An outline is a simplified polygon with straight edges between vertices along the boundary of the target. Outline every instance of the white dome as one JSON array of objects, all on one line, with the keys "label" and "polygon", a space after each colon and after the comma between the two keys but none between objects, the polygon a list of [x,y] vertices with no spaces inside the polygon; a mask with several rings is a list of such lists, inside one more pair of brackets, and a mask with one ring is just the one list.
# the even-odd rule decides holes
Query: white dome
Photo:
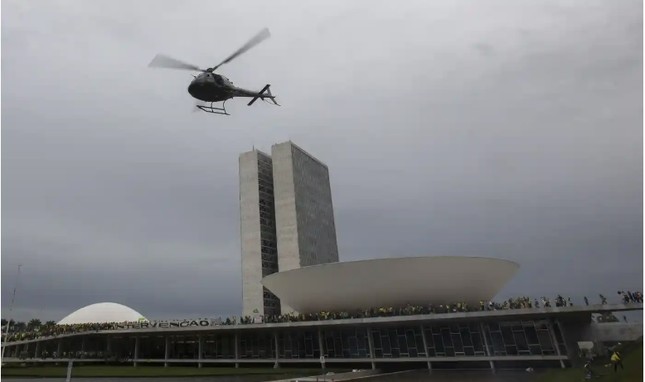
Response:
[{"label": "white dome", "polygon": [[77,310],[67,316],[57,323],[60,325],[92,323],[128,322],[143,321],[149,321],[138,312],[126,306],[117,303],[105,302],[90,305]]}]

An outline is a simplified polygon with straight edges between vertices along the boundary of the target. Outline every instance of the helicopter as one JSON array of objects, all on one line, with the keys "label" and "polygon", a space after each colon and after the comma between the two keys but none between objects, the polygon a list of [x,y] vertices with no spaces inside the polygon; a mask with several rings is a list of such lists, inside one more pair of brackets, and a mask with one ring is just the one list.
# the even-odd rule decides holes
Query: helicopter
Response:
[{"label": "helicopter", "polygon": [[[276,105],[280,106],[276,101],[274,96],[270,93],[270,84],[268,84],[258,92],[237,87],[227,78],[222,75],[214,73],[220,66],[229,62],[258,44],[269,37],[270,33],[268,29],[264,28],[241,47],[227,58],[217,65],[211,68],[203,69],[197,66],[183,62],[162,54],[157,54],[153,59],[148,66],[153,67],[190,70],[195,71],[200,71],[201,73],[195,76],[187,88],[189,94],[195,99],[206,102],[210,102],[210,106],[197,104],[195,106],[202,111],[215,114],[230,115],[226,110],[225,106],[225,102],[231,98],[240,97],[253,98],[248,104],[249,107],[258,99],[265,101],[268,99]],[[214,103],[222,102],[221,106],[215,106]]]}]

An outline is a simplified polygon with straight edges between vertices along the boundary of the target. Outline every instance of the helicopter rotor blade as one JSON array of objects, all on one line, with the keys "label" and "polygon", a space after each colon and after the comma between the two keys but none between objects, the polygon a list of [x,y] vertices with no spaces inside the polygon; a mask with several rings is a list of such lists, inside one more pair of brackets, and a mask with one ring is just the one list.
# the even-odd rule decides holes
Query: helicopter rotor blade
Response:
[{"label": "helicopter rotor blade", "polygon": [[157,54],[150,63],[147,67],[155,67],[177,69],[181,69],[199,71],[206,71],[194,65],[183,62],[167,56],[162,54]]},{"label": "helicopter rotor blade", "polygon": [[219,64],[208,71],[212,72],[222,65],[231,61],[240,55],[244,53],[261,42],[270,37],[270,33],[268,28],[264,28],[257,34],[241,47],[231,55]]}]

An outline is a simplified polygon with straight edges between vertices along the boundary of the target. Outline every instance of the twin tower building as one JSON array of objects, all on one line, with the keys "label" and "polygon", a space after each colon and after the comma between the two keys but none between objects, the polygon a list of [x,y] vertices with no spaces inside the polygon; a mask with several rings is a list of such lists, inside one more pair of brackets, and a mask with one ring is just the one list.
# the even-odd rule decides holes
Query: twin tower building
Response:
[{"label": "twin tower building", "polygon": [[271,146],[271,156],[258,150],[242,153],[239,158],[240,204],[243,312],[243,316],[276,315],[292,312],[292,308],[280,303],[279,299],[261,284],[262,278],[276,272],[281,272],[302,267],[339,261],[328,167],[296,145],[289,141]]}]

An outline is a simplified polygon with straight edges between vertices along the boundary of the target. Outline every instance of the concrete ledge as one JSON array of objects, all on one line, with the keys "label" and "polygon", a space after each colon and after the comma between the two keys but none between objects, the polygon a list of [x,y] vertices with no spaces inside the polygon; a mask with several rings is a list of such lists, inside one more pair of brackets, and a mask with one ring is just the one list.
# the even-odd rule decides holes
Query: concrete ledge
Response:
[{"label": "concrete ledge", "polygon": [[598,342],[621,341],[632,341],[636,340],[643,335],[643,323],[627,323],[618,322],[614,323],[601,323],[591,324],[589,328],[589,340]]},{"label": "concrete ledge", "polygon": [[[441,357],[387,358],[325,358],[326,364],[339,363],[369,363],[373,362],[377,363],[406,362],[457,362],[506,361],[551,361],[568,360],[566,355],[559,356],[555,355],[551,356],[538,356],[520,355],[518,356],[471,356]],[[208,364],[255,363],[268,363],[275,364],[276,358],[264,358],[262,359],[168,359],[125,359],[120,361],[123,363],[173,363],[177,364],[196,363]],[[47,359],[29,359],[5,358],[2,363],[67,363],[72,360],[75,363],[102,363],[106,361],[105,359],[79,359],[75,358]],[[278,364],[319,363],[319,358],[301,359],[277,359]]]}]

